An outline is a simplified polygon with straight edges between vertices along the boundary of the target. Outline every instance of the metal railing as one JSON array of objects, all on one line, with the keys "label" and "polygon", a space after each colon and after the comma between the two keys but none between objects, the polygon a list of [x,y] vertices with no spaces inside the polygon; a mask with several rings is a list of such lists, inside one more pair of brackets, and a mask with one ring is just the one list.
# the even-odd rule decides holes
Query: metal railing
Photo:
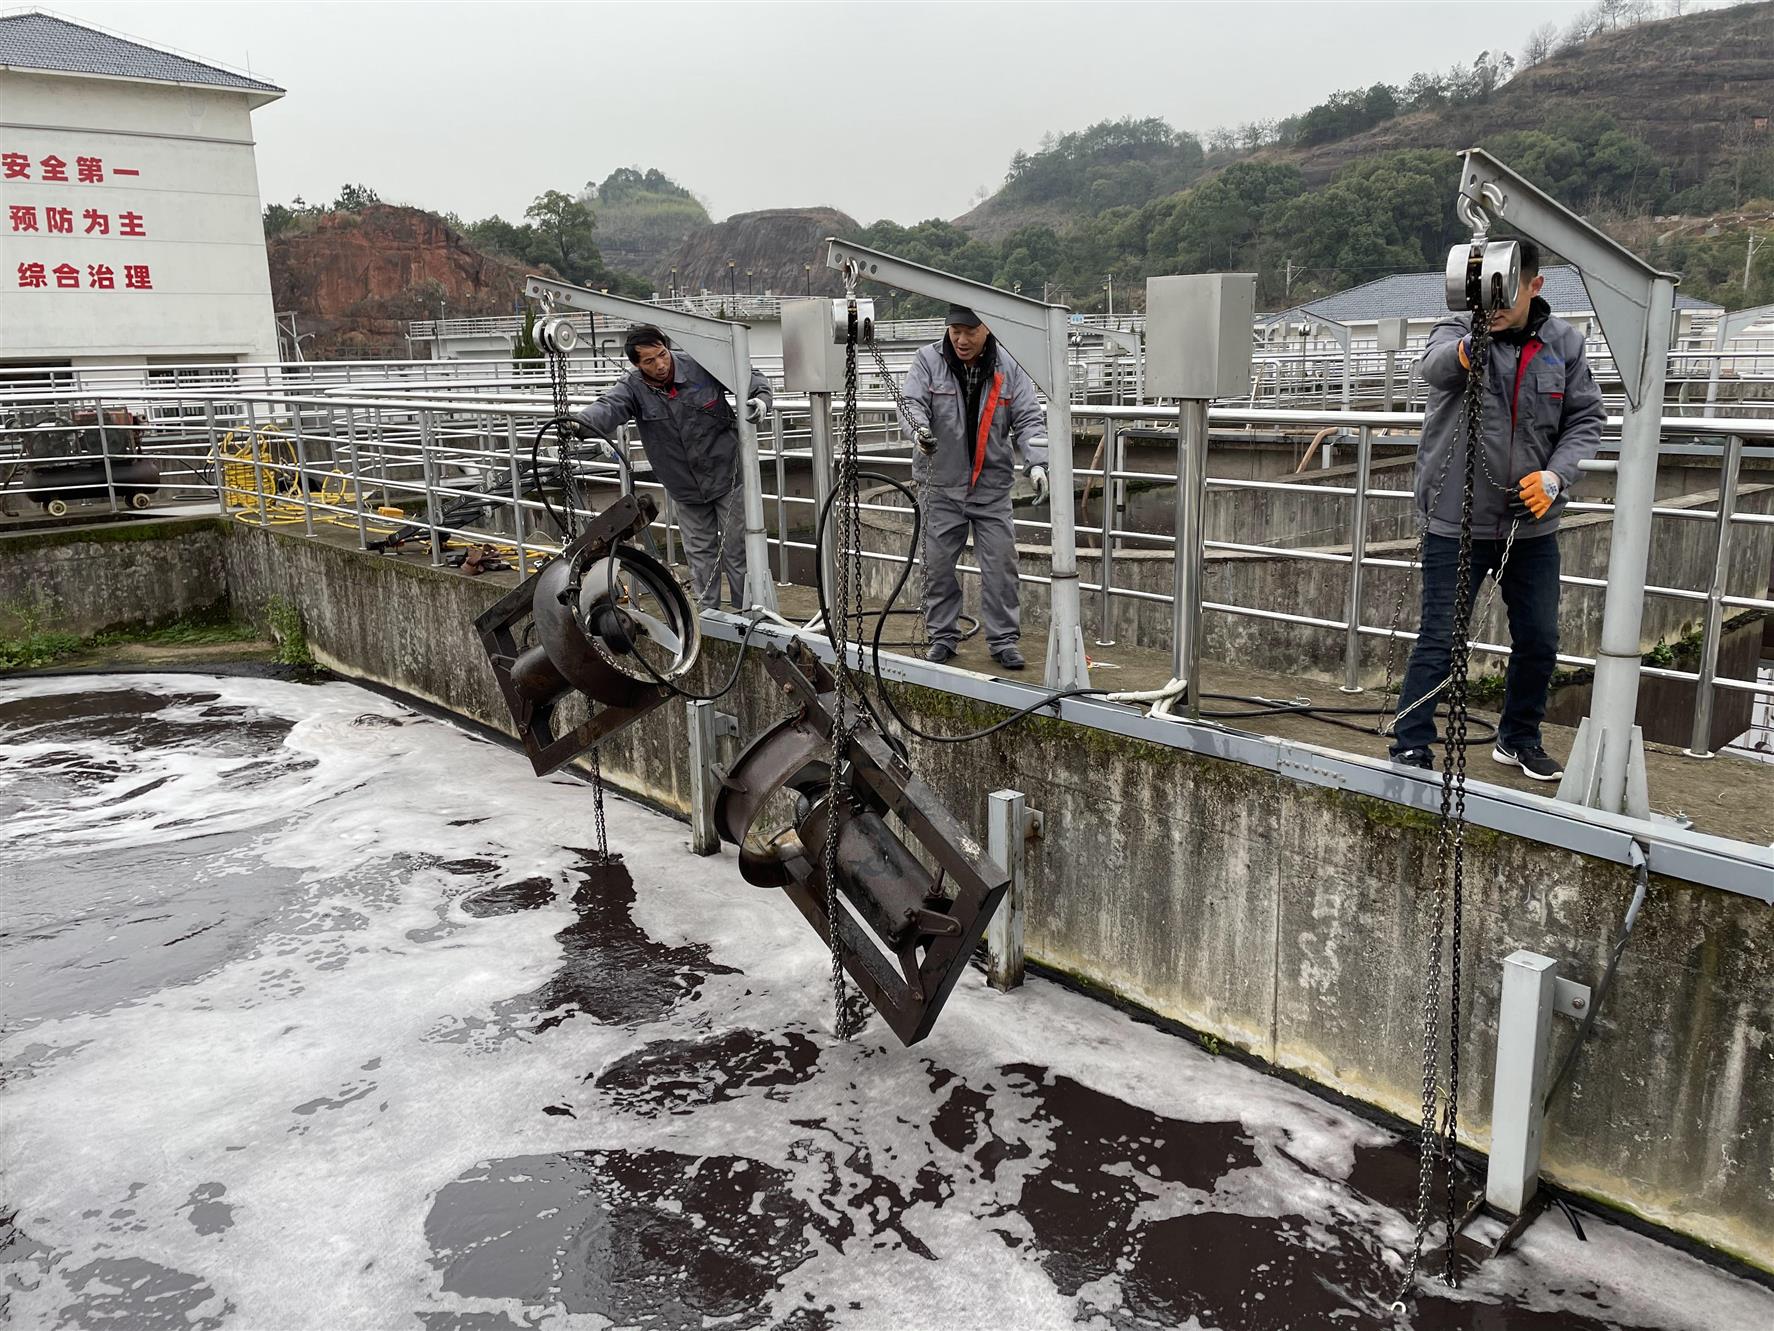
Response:
[{"label": "metal railing", "polygon": [[[200,501],[246,522],[345,531],[361,548],[406,535],[440,565],[451,542],[493,546],[525,574],[560,547],[560,499],[538,480],[530,445],[551,413],[544,382],[506,366],[468,366],[436,379],[397,374],[369,383],[338,373],[284,373],[273,384],[218,381],[134,390],[142,455],[159,467],[156,501]],[[1303,626],[1342,636],[1343,688],[1362,690],[1362,640],[1412,641],[1414,633],[1362,619],[1371,573],[1416,569],[1409,552],[1370,553],[1369,532],[1379,505],[1408,512],[1411,492],[1373,483],[1376,446],[1395,453],[1412,449],[1421,414],[1278,409],[1240,405],[1213,408],[1211,427],[1276,433],[1339,427],[1352,470],[1345,483],[1291,476],[1268,480],[1209,474],[1210,490],[1337,496],[1348,501],[1346,539],[1305,549],[1271,541],[1204,540],[1208,553],[1342,566],[1346,571],[1339,610],[1204,600],[1205,614]],[[1774,611],[1769,596],[1734,594],[1726,583],[1739,533],[1774,524],[1774,515],[1740,509],[1744,459],[1763,465],[1774,459],[1774,421],[1683,418],[1664,420],[1667,457],[1718,467],[1718,501],[1710,507],[1658,505],[1657,520],[1712,524],[1710,573],[1699,586],[1646,586],[1642,594],[1691,604],[1702,627],[1695,670],[1646,665],[1644,674],[1695,685],[1691,753],[1708,755],[1713,704],[1721,689],[1774,698],[1774,683],[1718,675],[1719,646],[1728,613]],[[1099,574],[1080,588],[1094,599],[1102,643],[1118,602],[1167,607],[1174,627],[1177,608],[1171,592],[1130,585],[1125,570],[1146,551],[1174,561],[1177,537],[1117,522],[1129,486],[1174,485],[1178,472],[1128,466],[1126,436],[1134,426],[1175,427],[1175,407],[1075,405],[1074,421],[1098,427],[1104,438],[1104,465],[1073,470],[1108,491],[1101,521],[1077,525]],[[784,397],[761,432],[761,476],[754,477],[774,526],[768,543],[779,582],[810,581],[818,496],[790,484],[812,460],[808,400]],[[130,495],[104,424],[102,447],[44,458],[25,455],[31,438],[45,427],[0,426],[0,501],[17,501],[42,467],[96,463],[101,471],[64,487],[117,511]],[[620,450],[635,465],[626,480],[615,464],[579,463],[578,479],[597,494],[628,486],[661,495],[654,535],[673,558],[677,539],[671,502],[645,466],[644,451],[623,440]],[[860,401],[871,467],[910,469],[892,401]],[[22,405],[115,405],[85,388],[0,396],[0,422]],[[891,536],[906,514],[898,504],[870,497],[883,549],[864,549],[863,558],[892,565],[904,559]],[[1051,545],[1051,523],[1023,515],[1013,521],[1025,545]],[[575,393],[589,397],[616,372],[576,374]],[[1568,513],[1610,515],[1608,502],[1574,500]],[[1567,572],[1564,585],[1602,589],[1604,580]],[[1568,652],[1557,659],[1566,667],[1592,667],[1593,657]],[[1507,658],[1508,644],[1477,642],[1479,652]],[[1048,577],[1024,571],[1023,582],[1045,586]]]}]

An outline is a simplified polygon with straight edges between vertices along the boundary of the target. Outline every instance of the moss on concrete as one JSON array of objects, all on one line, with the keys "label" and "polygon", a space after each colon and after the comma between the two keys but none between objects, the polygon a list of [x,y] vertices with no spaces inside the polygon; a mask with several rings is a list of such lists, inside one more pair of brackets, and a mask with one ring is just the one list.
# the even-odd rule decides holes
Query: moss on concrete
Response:
[{"label": "moss on concrete", "polygon": [[[123,654],[118,649],[140,647],[182,650],[225,647],[232,649],[259,639],[255,626],[232,619],[224,605],[213,606],[205,611],[157,623],[116,628],[85,636],[42,628],[49,608],[41,604],[22,606],[15,604],[0,607],[0,617],[21,626],[15,633],[0,637],[0,671],[41,669],[62,664],[99,664]],[[236,650],[222,655],[239,655]]]},{"label": "moss on concrete", "polygon": [[215,528],[224,523],[219,517],[179,517],[160,520],[131,520],[70,527],[34,527],[0,533],[0,542],[12,543],[14,549],[30,549],[76,544],[112,544],[175,539],[192,531]]}]

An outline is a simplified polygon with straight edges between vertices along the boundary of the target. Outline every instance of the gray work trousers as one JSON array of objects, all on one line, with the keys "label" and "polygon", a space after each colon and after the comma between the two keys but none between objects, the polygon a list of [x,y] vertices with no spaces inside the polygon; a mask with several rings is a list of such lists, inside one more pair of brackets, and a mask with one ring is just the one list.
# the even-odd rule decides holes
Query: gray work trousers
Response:
[{"label": "gray work trousers", "polygon": [[930,642],[954,647],[958,641],[958,622],[963,600],[955,566],[971,532],[976,559],[981,573],[981,622],[989,649],[995,652],[1019,640],[1019,593],[1011,498],[1007,488],[984,494],[962,488],[926,487],[921,490],[924,530],[922,541],[925,564],[925,616]]},{"label": "gray work trousers", "polygon": [[718,609],[721,603],[721,572],[725,572],[733,608],[743,608],[746,562],[744,514],[744,485],[736,484],[724,499],[712,502],[689,502],[673,497],[677,521],[691,573],[691,595],[699,608]]}]

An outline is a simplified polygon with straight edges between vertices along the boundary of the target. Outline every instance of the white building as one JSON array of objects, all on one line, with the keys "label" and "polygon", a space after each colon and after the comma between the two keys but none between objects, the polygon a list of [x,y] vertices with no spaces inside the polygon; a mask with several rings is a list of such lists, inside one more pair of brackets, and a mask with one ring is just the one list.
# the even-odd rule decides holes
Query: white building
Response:
[{"label": "white building", "polygon": [[10,368],[115,365],[154,367],[279,358],[261,215],[250,113],[283,95],[281,89],[245,76],[40,12],[0,15],[0,375]]}]

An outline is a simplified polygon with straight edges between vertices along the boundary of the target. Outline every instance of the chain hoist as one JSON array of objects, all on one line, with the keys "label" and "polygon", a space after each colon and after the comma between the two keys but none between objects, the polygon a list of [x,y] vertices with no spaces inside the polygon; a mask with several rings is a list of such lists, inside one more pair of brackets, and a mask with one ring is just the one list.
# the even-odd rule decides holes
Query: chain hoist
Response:
[{"label": "chain hoist", "polygon": [[[1446,1257],[1442,1279],[1451,1288],[1459,1285],[1457,1167],[1461,1022],[1464,864],[1470,652],[1474,589],[1472,575],[1474,494],[1481,469],[1488,484],[1506,492],[1485,459],[1485,407],[1492,336],[1489,316],[1514,304],[1519,278],[1513,244],[1487,244],[1481,229],[1469,247],[1458,247],[1448,260],[1450,306],[1459,298],[1471,312],[1467,373],[1455,443],[1461,448],[1461,499],[1448,674],[1442,684],[1412,704],[1433,706],[1434,693],[1445,690],[1448,724],[1442,759],[1435,874],[1422,997],[1422,1089],[1415,1230],[1396,1310],[1416,1279],[1429,1227],[1434,1176],[1438,1167],[1443,1174]],[[1447,1081],[1441,1084],[1442,1046],[1441,1012],[1445,972]],[[1435,511],[1452,455],[1451,447],[1435,486],[1430,511]],[[1502,558],[1506,562],[1519,524],[1512,524]],[[1418,562],[1429,532],[1425,523]]]},{"label": "chain hoist", "polygon": [[836,584],[827,627],[837,654],[833,674],[835,701],[830,739],[827,825],[823,862],[825,903],[835,1030],[839,1039],[850,1039],[860,1023],[847,989],[840,930],[842,911],[838,857],[840,830],[851,799],[849,759],[859,688],[851,672],[849,653],[852,621],[856,626],[855,641],[862,643],[862,612],[858,398],[857,375],[858,308],[855,293],[855,270],[847,265],[844,271],[846,308],[845,393],[835,479],[838,546],[834,562]]},{"label": "chain hoist", "polygon": [[[570,544],[575,537],[583,504],[572,462],[573,419],[570,401],[568,354],[578,342],[577,331],[564,315],[554,315],[550,309],[535,331],[545,357],[550,384],[559,471],[564,499],[560,521],[563,528],[563,544]],[[597,863],[610,863],[605,805],[605,788],[599,747],[593,747],[589,754],[592,783]],[[595,348],[595,321],[591,324],[592,342]],[[575,584],[570,591],[576,602],[578,589]]]}]

